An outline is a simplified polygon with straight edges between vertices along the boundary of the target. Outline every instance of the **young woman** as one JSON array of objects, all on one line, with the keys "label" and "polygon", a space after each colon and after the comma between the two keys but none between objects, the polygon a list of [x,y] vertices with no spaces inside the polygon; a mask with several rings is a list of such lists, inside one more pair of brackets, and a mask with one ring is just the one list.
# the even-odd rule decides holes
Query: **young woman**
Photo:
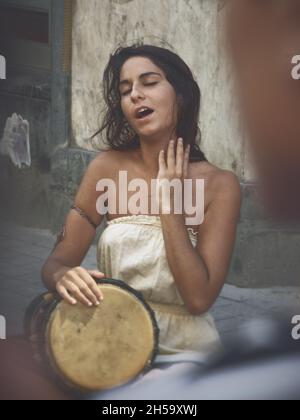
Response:
[{"label": "young woman", "polygon": [[[212,318],[208,312],[219,295],[227,274],[233,249],[240,210],[241,198],[239,182],[233,173],[218,168],[208,162],[196,143],[199,132],[200,90],[189,68],[178,55],[166,49],[148,45],[134,45],[130,47],[119,48],[111,55],[103,77],[104,97],[107,107],[103,125],[97,134],[105,130],[108,148],[100,153],[89,165],[67,218],[59,241],[43,267],[42,274],[45,285],[51,290],[56,290],[65,300],[74,305],[78,302],[91,306],[100,304],[103,297],[97,287],[94,278],[110,277],[122,280],[141,292],[155,312],[160,330],[160,355],[193,351],[206,355],[220,346],[220,339]],[[98,271],[87,270],[79,266],[95,237],[95,230],[104,217],[97,211],[96,203],[102,193],[96,191],[97,182],[103,178],[114,180],[117,187],[117,210],[119,206],[118,180],[120,171],[127,171],[128,180],[143,179],[151,189],[151,180],[157,180],[159,187],[159,214],[133,214],[129,211],[117,212],[108,211],[107,226],[100,237],[98,249]],[[172,206],[168,215],[162,211],[164,189],[163,180],[178,180],[182,182],[187,179],[205,181],[204,222],[197,225],[186,225],[185,213],[176,215]],[[149,210],[154,196],[150,194],[147,198]],[[182,199],[178,192],[174,192],[171,199]],[[198,192],[193,190],[193,200]],[[128,202],[133,193],[128,192]]]}]

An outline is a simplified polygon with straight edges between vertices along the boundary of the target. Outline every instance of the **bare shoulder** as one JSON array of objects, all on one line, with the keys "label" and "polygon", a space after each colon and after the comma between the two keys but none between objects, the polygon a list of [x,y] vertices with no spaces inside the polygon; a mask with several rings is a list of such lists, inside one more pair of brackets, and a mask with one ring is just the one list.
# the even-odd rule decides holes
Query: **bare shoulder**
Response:
[{"label": "bare shoulder", "polygon": [[107,167],[111,166],[111,165],[116,163],[116,162],[119,158],[119,152],[112,150],[105,150],[107,151],[102,151],[97,154],[95,158],[91,161],[90,165],[94,166],[94,168],[102,166]]},{"label": "bare shoulder", "polygon": [[206,191],[210,199],[225,195],[240,202],[241,196],[241,189],[239,180],[237,176],[231,171],[222,169],[210,163],[206,162],[194,162],[193,164],[192,175],[193,177],[205,179],[206,185]]},{"label": "bare shoulder", "polygon": [[112,177],[116,170],[119,168],[121,159],[122,159],[122,155],[120,152],[112,150],[103,151],[99,152],[93,160],[89,164],[86,172],[86,176],[94,178],[96,177],[100,179],[101,178],[105,178]]},{"label": "bare shoulder", "polygon": [[238,177],[232,172],[228,170],[218,169],[213,175],[211,179],[211,185],[213,189],[217,192],[222,193],[220,192],[225,191],[227,194],[230,190],[233,194],[240,194],[241,191],[240,184]]},{"label": "bare shoulder", "polygon": [[89,164],[85,172],[75,197],[74,203],[86,213],[96,226],[100,224],[103,216],[98,213],[96,207],[96,203],[99,197],[104,191],[97,191],[97,185],[100,180],[106,178],[114,180],[116,169],[119,165],[119,161],[114,151],[103,151],[96,155]]}]

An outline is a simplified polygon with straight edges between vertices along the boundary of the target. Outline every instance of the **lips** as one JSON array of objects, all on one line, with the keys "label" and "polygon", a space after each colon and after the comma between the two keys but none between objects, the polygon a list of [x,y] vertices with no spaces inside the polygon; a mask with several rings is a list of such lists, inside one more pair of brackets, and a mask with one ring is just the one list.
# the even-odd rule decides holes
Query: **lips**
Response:
[{"label": "lips", "polygon": [[143,106],[138,108],[137,109],[135,112],[135,118],[139,120],[141,120],[147,117],[153,113],[155,111],[149,107]]}]

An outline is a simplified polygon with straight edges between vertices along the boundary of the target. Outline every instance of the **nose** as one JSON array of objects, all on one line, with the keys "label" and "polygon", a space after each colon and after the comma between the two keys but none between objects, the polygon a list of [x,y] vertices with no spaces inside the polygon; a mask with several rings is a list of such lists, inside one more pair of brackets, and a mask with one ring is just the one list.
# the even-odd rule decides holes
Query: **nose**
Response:
[{"label": "nose", "polygon": [[143,100],[144,96],[144,95],[142,91],[136,87],[134,86],[132,86],[131,95],[132,100],[135,101],[139,100],[141,97]]}]

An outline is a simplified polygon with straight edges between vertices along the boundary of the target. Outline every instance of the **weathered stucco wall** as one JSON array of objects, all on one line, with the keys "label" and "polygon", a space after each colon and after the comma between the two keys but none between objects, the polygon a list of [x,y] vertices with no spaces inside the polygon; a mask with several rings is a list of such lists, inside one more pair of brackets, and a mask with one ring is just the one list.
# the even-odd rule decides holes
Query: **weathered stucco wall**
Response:
[{"label": "weathered stucco wall", "polygon": [[72,123],[73,143],[84,148],[91,149],[88,137],[98,129],[101,104],[101,78],[110,53],[114,51],[117,45],[124,43],[129,44],[134,41],[140,40],[160,46],[169,45],[185,60],[192,70],[200,86],[202,93],[201,127],[202,131],[202,148],[212,163],[227,169],[233,169],[241,179],[249,178],[246,155],[236,125],[230,75],[226,68],[223,57],[222,38],[220,32],[222,17],[218,9],[219,0],[74,0],[73,36],[72,95]]}]

